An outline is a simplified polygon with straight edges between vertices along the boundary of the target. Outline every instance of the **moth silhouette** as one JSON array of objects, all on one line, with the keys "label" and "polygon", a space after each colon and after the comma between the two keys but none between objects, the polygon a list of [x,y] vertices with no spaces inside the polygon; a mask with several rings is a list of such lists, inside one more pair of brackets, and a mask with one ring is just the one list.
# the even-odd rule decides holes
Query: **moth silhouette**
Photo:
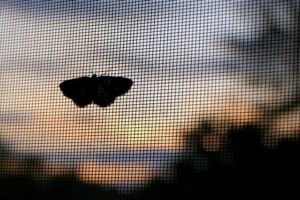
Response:
[{"label": "moth silhouette", "polygon": [[102,107],[106,107],[113,103],[117,97],[123,95],[128,92],[134,82],[130,79],[121,77],[103,76],[96,77],[95,73],[92,77],[82,77],[64,81],[59,86],[65,96],[73,100],[75,104],[79,107],[84,107],[92,103],[94,103]]}]

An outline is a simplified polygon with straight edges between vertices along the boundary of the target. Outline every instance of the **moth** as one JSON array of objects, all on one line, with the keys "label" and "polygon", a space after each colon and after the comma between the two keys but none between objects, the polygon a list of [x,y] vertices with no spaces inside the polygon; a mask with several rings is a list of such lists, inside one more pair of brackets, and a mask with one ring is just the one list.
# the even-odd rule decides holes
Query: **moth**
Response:
[{"label": "moth", "polygon": [[127,93],[133,84],[133,81],[130,79],[122,77],[104,76],[98,76],[95,74],[90,77],[82,77],[69,80],[63,81],[59,86],[64,95],[69,98],[72,99],[75,104],[79,107],[84,107],[92,103],[99,105],[101,107],[106,107],[112,104],[118,96],[125,95],[123,94]]}]

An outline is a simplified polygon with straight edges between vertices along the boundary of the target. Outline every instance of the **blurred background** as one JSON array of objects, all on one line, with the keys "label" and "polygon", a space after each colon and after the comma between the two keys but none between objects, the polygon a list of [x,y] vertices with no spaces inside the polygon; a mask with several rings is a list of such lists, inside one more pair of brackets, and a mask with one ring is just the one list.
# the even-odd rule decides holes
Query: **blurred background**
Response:
[{"label": "blurred background", "polygon": [[[296,192],[299,173],[299,135],[300,131],[299,84],[299,1],[268,0],[210,1],[144,1],[140,0],[122,1],[63,0],[59,1],[41,0],[13,0],[0,2],[0,183],[0,194],[11,198],[66,199],[145,199],[198,198],[220,194],[227,196],[238,195],[237,191],[249,195],[282,193],[286,195]],[[65,80],[94,74],[100,75],[120,76],[132,79],[134,83],[130,91],[116,100],[111,106],[104,108],[92,104],[84,108],[79,108],[59,90],[59,84]]]}]

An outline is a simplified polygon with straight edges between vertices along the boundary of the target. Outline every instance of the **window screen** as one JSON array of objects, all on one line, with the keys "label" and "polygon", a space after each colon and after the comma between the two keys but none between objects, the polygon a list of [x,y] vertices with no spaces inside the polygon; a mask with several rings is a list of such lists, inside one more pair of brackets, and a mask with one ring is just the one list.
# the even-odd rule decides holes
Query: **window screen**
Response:
[{"label": "window screen", "polygon": [[164,1],[78,0],[12,0],[0,2],[0,194],[7,199],[123,199],[200,199],[208,195],[237,196],[242,197],[250,195],[282,193],[286,195],[296,192],[299,175],[299,135],[300,131],[299,84],[299,0],[293,0],[193,1],[168,0]]}]

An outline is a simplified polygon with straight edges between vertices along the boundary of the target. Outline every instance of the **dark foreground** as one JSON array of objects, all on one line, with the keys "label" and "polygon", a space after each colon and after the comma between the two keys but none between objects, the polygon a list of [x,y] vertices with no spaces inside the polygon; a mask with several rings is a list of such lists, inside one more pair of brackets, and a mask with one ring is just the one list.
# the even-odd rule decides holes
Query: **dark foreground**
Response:
[{"label": "dark foreground", "polygon": [[283,194],[285,199],[292,195],[297,195],[299,190],[300,150],[300,140],[296,138],[282,141],[276,149],[267,149],[260,145],[260,131],[252,127],[248,127],[238,131],[234,131],[230,134],[227,151],[215,153],[203,153],[199,148],[199,153],[207,157],[208,161],[208,169],[203,171],[196,171],[194,158],[186,159],[177,164],[176,168],[177,170],[176,177],[173,181],[168,183],[163,181],[157,180],[153,182],[147,187],[138,191],[125,194],[112,189],[108,189],[97,185],[83,184],[72,175],[67,175],[61,176],[50,182],[49,184],[41,185],[35,181],[30,173],[14,176],[5,176],[0,179],[0,199],[61,199],[65,200],[70,199],[175,199],[199,199],[217,197],[228,198],[237,197],[241,199],[247,198],[276,197]]}]

